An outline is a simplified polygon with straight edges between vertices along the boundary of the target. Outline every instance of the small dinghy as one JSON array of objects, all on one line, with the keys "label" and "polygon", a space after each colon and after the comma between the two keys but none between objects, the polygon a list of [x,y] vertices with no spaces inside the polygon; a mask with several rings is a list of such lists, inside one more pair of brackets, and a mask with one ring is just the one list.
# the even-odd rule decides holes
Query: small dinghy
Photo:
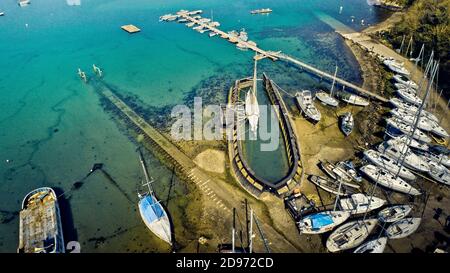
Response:
[{"label": "small dinghy", "polygon": [[410,79],[402,75],[395,75],[393,78],[396,82],[402,84],[408,88],[412,88],[417,90],[418,89],[418,85],[414,82],[410,80]]},{"label": "small dinghy", "polygon": [[429,146],[427,144],[418,142],[418,141],[404,134],[403,135],[396,137],[392,137],[392,139],[388,140],[387,143],[389,145],[395,146],[401,144],[401,143],[409,145],[409,147],[418,150],[423,151],[425,152],[429,150]]},{"label": "small dinghy", "polygon": [[380,238],[368,241],[365,243],[359,246],[354,252],[355,253],[383,253],[385,248],[387,244],[387,237],[382,237]]},{"label": "small dinghy", "polygon": [[[407,111],[399,108],[397,108],[390,111],[391,114],[403,122],[413,127],[416,121],[416,116],[411,114]],[[427,131],[427,132],[432,131],[435,126],[436,125],[434,121],[428,119],[428,118],[421,116],[418,123],[417,122],[417,127],[422,130]]]},{"label": "small dinghy", "polygon": [[352,215],[354,215],[369,212],[373,210],[377,209],[384,205],[386,201],[380,198],[376,197],[370,197],[364,194],[360,193],[356,193],[349,197],[343,198],[339,200],[339,204],[342,210],[346,210],[350,211]]},{"label": "small dinghy", "polygon": [[392,173],[396,174],[398,173],[400,177],[409,180],[414,180],[417,178],[416,177],[411,171],[406,168],[402,166],[393,159],[377,151],[373,150],[368,150],[364,151],[364,156],[370,161],[374,164],[391,172]]},{"label": "small dinghy", "polygon": [[[354,187],[350,187],[343,183],[337,180],[327,179],[329,178],[314,175],[310,175],[309,180],[314,184],[320,188],[330,193],[341,196],[345,196],[353,194],[357,192]],[[340,185],[340,189],[339,191],[339,187]]]},{"label": "small dinghy", "polygon": [[365,99],[359,96],[346,92],[340,92],[339,91],[338,96],[341,100],[350,104],[358,106],[362,106],[364,107],[369,105],[369,102]]},{"label": "small dinghy", "polygon": [[412,207],[409,205],[398,205],[394,206],[388,207],[379,212],[378,215],[379,220],[386,223],[390,223],[395,222],[404,218],[409,215],[410,211],[411,213]]},{"label": "small dinghy", "polygon": [[369,165],[362,166],[360,170],[370,178],[374,183],[378,182],[378,184],[390,189],[415,196],[420,195],[420,191],[413,187],[402,179],[381,168],[369,164]]},{"label": "small dinghy", "polygon": [[319,234],[327,232],[333,230],[337,226],[341,224],[347,220],[350,216],[350,212],[346,211],[324,211],[320,212],[306,216],[298,222],[298,226],[301,233],[306,234]]},{"label": "small dinghy", "polygon": [[349,136],[351,133],[353,129],[354,125],[354,120],[352,114],[349,112],[347,112],[340,116],[340,128],[342,132],[343,132],[345,136]]},{"label": "small dinghy", "polygon": [[321,114],[315,106],[314,107],[311,91],[307,90],[303,90],[305,91],[297,92],[295,96],[296,100],[296,101],[300,111],[309,119],[315,123],[319,122],[321,118]]},{"label": "small dinghy", "polygon": [[[389,100],[390,103],[396,107],[408,112],[412,115],[417,115],[417,113],[419,109],[416,105],[406,102],[398,98],[394,97]],[[435,122],[439,122],[439,119],[433,114],[429,112],[422,109],[421,114],[421,116],[425,117]]]},{"label": "small dinghy", "polygon": [[400,98],[407,102],[411,103],[418,106],[422,104],[422,99],[419,98],[415,93],[415,92],[408,89],[398,89],[396,92]]},{"label": "small dinghy", "polygon": [[386,229],[386,234],[389,239],[399,239],[404,238],[410,235],[415,232],[418,228],[421,222],[421,218],[417,218],[409,217],[395,222]]},{"label": "small dinghy", "polygon": [[402,163],[408,168],[416,171],[427,172],[429,171],[429,167],[427,163],[421,158],[417,155],[413,153],[407,145],[403,143],[396,146],[389,146],[383,143],[379,147],[379,151],[387,155],[395,160],[399,163]]},{"label": "small dinghy", "polygon": [[[388,125],[398,130],[404,134],[410,135],[413,131],[413,127],[400,121],[400,120],[392,118],[387,118],[386,121]],[[429,143],[432,141],[430,137],[420,130],[415,130],[413,135],[411,136],[416,140],[424,142]]]},{"label": "small dinghy", "polygon": [[330,236],[327,240],[326,245],[327,249],[331,252],[336,252],[345,250],[353,248],[359,246],[370,234],[376,226],[378,221],[377,219],[368,219],[366,220],[358,220],[349,222],[337,228]]}]

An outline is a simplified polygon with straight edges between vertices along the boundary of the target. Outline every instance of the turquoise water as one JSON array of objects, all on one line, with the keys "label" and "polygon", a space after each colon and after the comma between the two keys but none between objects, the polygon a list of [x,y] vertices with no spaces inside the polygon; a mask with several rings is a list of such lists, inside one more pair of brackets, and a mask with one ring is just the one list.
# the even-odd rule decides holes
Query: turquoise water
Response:
[{"label": "turquoise water", "polygon": [[[223,40],[202,35],[177,23],[158,23],[159,15],[183,9],[203,9],[207,15],[213,10],[214,19],[221,22],[223,30],[246,28],[250,38],[266,49],[281,50],[325,70],[333,71],[336,61],[341,68],[339,75],[356,82],[360,81],[358,67],[354,59],[331,28],[314,17],[314,11],[324,12],[356,29],[363,27],[358,23],[362,17],[368,23],[374,23],[385,17],[387,13],[370,8],[364,0],[231,1],[105,0],[81,0],[81,6],[68,6],[64,0],[35,0],[29,7],[21,8],[13,1],[0,1],[0,10],[7,14],[0,18],[0,217],[0,252],[15,252],[18,242],[18,211],[24,195],[34,188],[45,185],[70,190],[74,182],[83,178],[94,163],[101,162],[120,187],[115,186],[98,172],[87,178],[81,188],[71,193],[69,201],[76,237],[85,252],[168,251],[143,225],[136,210],[136,188],[142,177],[135,146],[99,104],[99,99],[89,86],[81,82],[76,74],[79,67],[91,74],[93,62],[104,70],[104,81],[113,86],[123,95],[136,96],[148,107],[155,107],[165,114],[172,104],[191,102],[194,95],[203,94],[205,100],[224,103],[228,89],[234,79],[252,75],[252,52],[242,52]],[[265,71],[281,86],[289,91],[323,84],[314,78],[285,63],[265,60],[259,65],[259,71]],[[148,153],[150,171],[158,182],[155,186],[159,196],[170,196],[169,209],[173,215],[181,215],[184,210],[181,201],[186,191],[184,184],[176,179],[170,194],[171,172]],[[269,7],[275,11],[268,16],[250,16],[249,9]],[[119,26],[132,23],[143,30],[139,34],[130,35],[121,30]],[[175,233],[189,233],[182,218],[174,217]],[[338,15],[340,5],[344,6],[343,13]],[[352,24],[351,15],[356,18]],[[163,114],[160,120],[167,120]]]}]

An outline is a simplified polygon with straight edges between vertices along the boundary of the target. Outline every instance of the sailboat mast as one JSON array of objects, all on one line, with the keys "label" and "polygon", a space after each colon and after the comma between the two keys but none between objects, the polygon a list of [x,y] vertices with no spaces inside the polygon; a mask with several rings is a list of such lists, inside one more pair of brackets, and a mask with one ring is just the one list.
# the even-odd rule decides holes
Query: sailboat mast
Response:
[{"label": "sailboat mast", "polygon": [[336,64],[335,71],[332,84],[330,92],[330,96],[334,95],[333,94],[334,87],[335,83],[338,70],[338,66]]},{"label": "sailboat mast", "polygon": [[249,235],[249,253],[251,253],[253,252],[252,248],[253,250],[253,209],[250,209],[250,227],[248,237]]},{"label": "sailboat mast", "polygon": [[153,190],[151,186],[151,182],[150,177],[148,173],[148,171],[146,167],[145,161],[142,154],[141,150],[139,150],[139,155],[140,161],[144,174],[146,182],[146,184],[148,187],[150,194],[154,195],[153,194]]},{"label": "sailboat mast", "polygon": [[253,92],[256,97],[257,85],[257,55],[255,55],[254,61],[254,65],[253,82]]},{"label": "sailboat mast", "polygon": [[235,218],[236,210],[237,209],[233,208],[233,220],[232,235],[232,253],[235,253]]}]

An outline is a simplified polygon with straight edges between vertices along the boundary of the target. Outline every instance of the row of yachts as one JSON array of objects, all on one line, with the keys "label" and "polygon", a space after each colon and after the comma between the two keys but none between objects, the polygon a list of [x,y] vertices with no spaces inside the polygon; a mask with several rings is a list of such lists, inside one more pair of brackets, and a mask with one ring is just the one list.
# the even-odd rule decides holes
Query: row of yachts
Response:
[{"label": "row of yachts", "polygon": [[[430,112],[423,110],[423,101],[414,93],[414,97],[403,95],[418,91],[419,86],[409,79],[409,73],[403,66],[391,59],[386,59],[384,63],[391,71],[397,73],[393,78],[397,91],[398,97],[390,98],[390,103],[394,106],[390,113],[393,117],[388,118],[385,130],[386,136],[385,140],[372,148],[363,151],[362,165],[356,169],[351,161],[345,161],[334,164],[326,161],[320,162],[319,166],[326,176],[309,175],[309,181],[319,188],[336,196],[333,210],[315,211],[302,216],[297,223],[300,232],[304,234],[320,234],[331,232],[326,241],[326,246],[329,252],[338,252],[352,249],[356,253],[368,252],[373,253],[383,253],[388,240],[404,238],[414,233],[420,225],[422,218],[409,215],[414,211],[414,206],[407,204],[398,204],[386,206],[387,201],[374,195],[375,187],[411,196],[418,196],[423,193],[416,182],[419,176],[427,176],[432,180],[446,186],[450,186],[450,151],[445,146],[432,144],[432,135],[446,140],[449,136],[445,130],[440,126],[438,118]],[[368,195],[360,192],[361,182],[364,178],[374,184],[372,193]]]}]

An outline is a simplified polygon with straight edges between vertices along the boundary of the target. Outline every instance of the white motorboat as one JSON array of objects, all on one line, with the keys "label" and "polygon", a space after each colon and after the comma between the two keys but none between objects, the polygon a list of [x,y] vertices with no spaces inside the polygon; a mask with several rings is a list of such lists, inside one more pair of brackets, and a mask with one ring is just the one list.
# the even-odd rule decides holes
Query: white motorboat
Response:
[{"label": "white motorboat", "polygon": [[311,91],[307,90],[303,90],[305,91],[297,92],[295,96],[296,100],[296,101],[300,111],[309,119],[313,121],[315,123],[319,122],[321,118],[321,114],[315,106],[314,107]]},{"label": "white motorboat", "polygon": [[348,197],[339,199],[339,204],[342,210],[346,210],[350,211],[352,215],[354,215],[369,212],[378,208],[384,205],[386,201],[380,198],[376,197],[371,197],[361,193],[352,194],[350,197]]},{"label": "white motorboat", "polygon": [[402,166],[393,159],[377,151],[373,150],[365,150],[364,153],[365,157],[371,161],[371,162],[380,167],[384,168],[394,174],[398,174],[402,178],[410,180],[415,180],[416,176],[410,171],[406,168]]},{"label": "white motorboat", "polygon": [[337,226],[341,224],[347,220],[350,216],[350,212],[346,211],[325,211],[312,214],[305,217],[298,222],[298,226],[301,233],[306,234],[319,234],[327,232],[333,230]]},{"label": "white motorboat", "polygon": [[331,252],[336,252],[345,250],[353,248],[359,246],[370,234],[376,226],[378,221],[377,219],[369,219],[365,220],[358,220],[349,222],[339,227],[334,231],[332,233],[327,240],[326,245],[327,249]]},{"label": "white motorboat", "polygon": [[210,32],[209,35],[209,37],[213,37],[219,34],[216,32]]},{"label": "white motorboat", "polygon": [[418,89],[418,85],[414,82],[412,81],[408,78],[403,75],[395,75],[393,78],[396,82],[402,84],[408,88],[412,88],[417,90]]},{"label": "white motorboat", "polygon": [[379,151],[387,155],[395,160],[399,163],[402,163],[408,168],[416,171],[427,172],[429,171],[429,167],[427,163],[417,155],[413,153],[410,149],[406,144],[403,143],[396,146],[389,146],[385,144],[381,144],[379,147]]},{"label": "white motorboat", "polygon": [[420,225],[421,221],[421,218],[418,218],[408,217],[395,222],[386,229],[386,234],[389,239],[399,239],[404,238],[410,235],[416,231]]},{"label": "white motorboat", "polygon": [[386,223],[390,223],[395,222],[404,218],[409,215],[409,214],[412,210],[412,206],[408,205],[394,205],[396,206],[391,206],[384,209],[379,212],[378,215],[379,220]]},{"label": "white motorboat", "polygon": [[383,169],[373,165],[368,164],[360,168],[361,172],[367,175],[373,182],[383,186],[392,190],[416,196],[421,194],[420,191],[413,187],[402,179]]},{"label": "white motorboat", "polygon": [[[400,120],[392,118],[387,118],[386,121],[388,125],[395,128],[404,134],[410,135],[413,131],[413,127],[400,121]],[[420,130],[415,130],[414,134],[411,136],[415,139],[423,142],[430,143],[431,143],[432,139]]]},{"label": "white motorboat", "polygon": [[354,120],[352,114],[349,112],[347,112],[340,116],[340,128],[342,132],[343,132],[345,136],[349,136],[351,133],[353,129],[354,125]]},{"label": "white motorboat", "polygon": [[359,246],[354,252],[355,253],[383,253],[387,243],[387,237],[380,237],[380,238],[368,241],[365,243]]}]

